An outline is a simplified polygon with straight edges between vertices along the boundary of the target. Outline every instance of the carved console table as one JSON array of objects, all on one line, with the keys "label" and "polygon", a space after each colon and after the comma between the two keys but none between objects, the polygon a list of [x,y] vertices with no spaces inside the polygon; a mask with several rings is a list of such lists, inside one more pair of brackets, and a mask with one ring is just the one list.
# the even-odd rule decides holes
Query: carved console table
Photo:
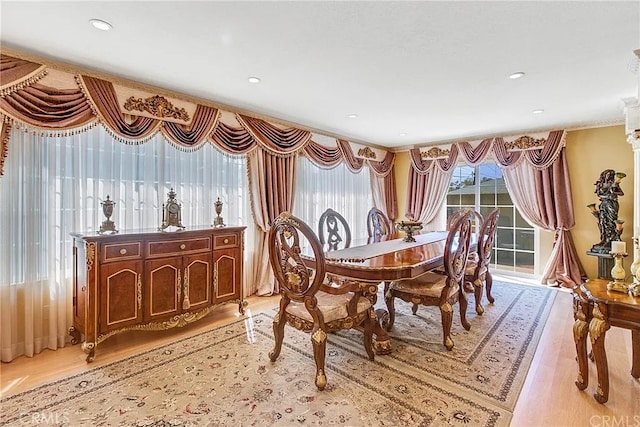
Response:
[{"label": "carved console table", "polygon": [[598,385],[594,398],[600,403],[607,403],[609,392],[609,379],[607,358],[604,345],[606,332],[612,326],[630,329],[632,334],[632,362],[631,375],[635,378],[640,378],[640,297],[634,297],[628,294],[614,291],[607,291],[607,280],[593,279],[580,286],[573,289],[573,305],[575,322],[573,328],[573,333],[578,357],[579,373],[575,384],[580,390],[584,390],[588,385],[587,334],[589,336],[597,369]]},{"label": "carved console table", "polygon": [[203,227],[177,232],[144,231],[106,235],[90,235],[74,234],[74,292],[73,296],[74,322],[69,331],[73,344],[80,343],[83,335],[82,348],[87,354],[87,363],[94,359],[97,345],[111,336],[127,330],[160,330],[184,326],[205,317],[215,306],[225,303],[237,303],[242,314],[247,304],[243,297],[242,282],[243,273],[244,227],[227,227],[219,228]]}]

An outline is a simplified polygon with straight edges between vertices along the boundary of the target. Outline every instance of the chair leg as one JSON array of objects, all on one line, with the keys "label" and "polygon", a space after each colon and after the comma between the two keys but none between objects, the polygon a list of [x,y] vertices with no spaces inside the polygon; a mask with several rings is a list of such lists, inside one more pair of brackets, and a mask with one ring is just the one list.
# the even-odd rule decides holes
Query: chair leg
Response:
[{"label": "chair leg", "polygon": [[484,309],[482,305],[482,299],[483,283],[484,277],[480,277],[473,282],[474,287],[475,307],[477,315],[481,315],[484,313]]},{"label": "chair leg", "polygon": [[486,294],[488,301],[493,304],[495,300],[491,294],[492,282],[492,276],[491,274],[488,270],[485,277],[485,280]]},{"label": "chair leg", "polygon": [[453,309],[450,303],[448,301],[441,305],[440,307],[442,323],[443,331],[443,343],[447,350],[451,350],[453,348],[454,344],[450,334],[452,322],[452,315]]},{"label": "chair leg", "polygon": [[412,308],[412,314],[415,315],[416,315],[417,311],[419,307],[419,305],[415,303],[413,303]]},{"label": "chair leg", "polygon": [[286,316],[283,311],[280,311],[274,319],[273,324],[273,329],[274,333],[275,343],[273,350],[269,353],[269,357],[272,362],[275,362],[278,357],[280,353],[284,337],[284,329],[286,322]]},{"label": "chair leg", "polygon": [[385,301],[389,315],[388,322],[386,326],[386,331],[390,331],[395,321],[395,316],[394,297],[391,293],[390,291],[385,293]]},{"label": "chair leg", "polygon": [[364,322],[364,341],[365,349],[368,355],[370,360],[374,360],[375,354],[373,348],[373,333],[376,320],[375,314],[372,307],[368,310],[368,315]]},{"label": "chair leg", "polygon": [[327,336],[324,330],[320,329],[315,329],[311,336],[311,338],[316,366],[316,376],[315,383],[319,391],[324,390],[327,382],[325,371],[325,362],[326,346]]},{"label": "chair leg", "polygon": [[466,331],[470,330],[471,326],[466,317],[468,306],[468,302],[467,295],[464,289],[460,287],[458,297],[460,308],[460,313],[461,323]]}]

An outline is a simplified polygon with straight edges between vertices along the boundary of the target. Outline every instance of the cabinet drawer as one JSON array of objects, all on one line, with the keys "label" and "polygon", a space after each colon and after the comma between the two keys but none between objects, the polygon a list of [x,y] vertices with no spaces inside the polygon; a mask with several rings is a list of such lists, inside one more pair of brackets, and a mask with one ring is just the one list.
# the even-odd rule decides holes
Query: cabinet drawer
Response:
[{"label": "cabinet drawer", "polygon": [[235,247],[239,247],[239,234],[235,233],[226,234],[214,235],[214,249],[221,249]]},{"label": "cabinet drawer", "polygon": [[119,261],[131,259],[141,259],[141,242],[123,242],[121,243],[108,243],[103,245],[102,253],[104,262],[119,260]]},{"label": "cabinet drawer", "polygon": [[173,240],[168,240],[148,241],[148,256],[152,257],[156,256],[173,255],[181,255],[179,254],[207,251],[211,250],[211,237],[201,237],[200,238]]}]

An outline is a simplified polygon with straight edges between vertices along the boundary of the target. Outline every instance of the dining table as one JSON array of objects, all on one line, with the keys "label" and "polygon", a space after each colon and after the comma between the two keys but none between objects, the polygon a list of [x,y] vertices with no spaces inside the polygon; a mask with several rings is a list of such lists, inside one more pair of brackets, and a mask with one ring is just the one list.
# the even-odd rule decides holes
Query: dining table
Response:
[{"label": "dining table", "polygon": [[[325,256],[326,274],[378,286],[384,286],[385,292],[391,282],[396,281],[413,279],[429,271],[443,266],[444,260],[445,243],[448,235],[448,231],[423,231],[412,234],[415,241],[405,241],[403,233],[397,231],[388,235],[364,239],[353,239],[350,247],[336,250],[325,250]],[[377,354],[389,354],[392,350],[390,340],[384,326],[388,321],[388,311],[383,308],[377,308],[376,313],[377,318],[374,333],[374,349]],[[475,250],[476,236],[472,234],[471,250]],[[313,257],[303,249],[302,256]]]}]

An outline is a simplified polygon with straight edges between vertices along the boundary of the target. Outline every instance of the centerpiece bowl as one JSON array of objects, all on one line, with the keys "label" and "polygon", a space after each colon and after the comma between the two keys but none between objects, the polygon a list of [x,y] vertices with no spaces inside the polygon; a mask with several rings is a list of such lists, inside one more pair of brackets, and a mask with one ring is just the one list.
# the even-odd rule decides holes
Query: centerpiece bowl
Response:
[{"label": "centerpiece bowl", "polygon": [[421,222],[417,221],[401,221],[396,224],[396,229],[405,233],[406,234],[402,241],[409,242],[414,242],[416,241],[412,234],[417,231],[422,230],[423,226]]}]

